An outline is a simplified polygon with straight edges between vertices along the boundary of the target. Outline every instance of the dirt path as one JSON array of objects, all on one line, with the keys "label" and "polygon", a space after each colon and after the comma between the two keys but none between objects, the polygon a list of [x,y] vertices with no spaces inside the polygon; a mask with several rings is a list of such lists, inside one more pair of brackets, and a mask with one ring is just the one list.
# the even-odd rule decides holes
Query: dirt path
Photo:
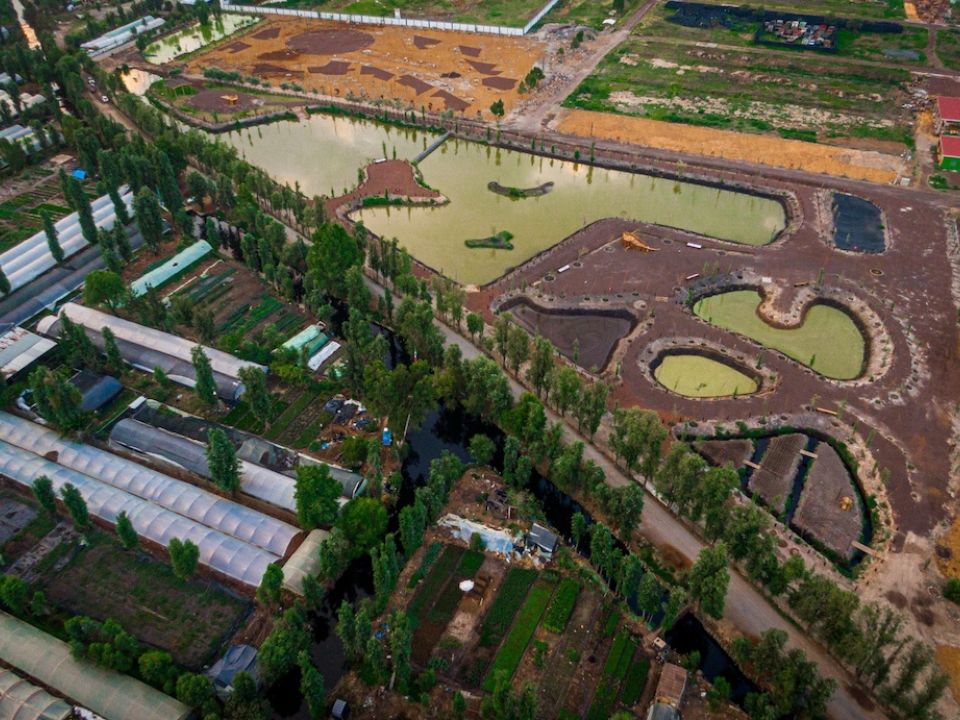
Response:
[{"label": "dirt path", "polygon": [[530,105],[525,105],[520,112],[514,112],[504,125],[515,129],[537,132],[549,121],[549,117],[569,94],[588,76],[605,56],[617,46],[628,38],[632,30],[656,4],[658,0],[648,0],[639,8],[615,31],[608,33],[602,32],[586,53],[574,60],[568,58],[563,67],[575,64],[576,69],[571,75],[559,74],[539,91]]}]

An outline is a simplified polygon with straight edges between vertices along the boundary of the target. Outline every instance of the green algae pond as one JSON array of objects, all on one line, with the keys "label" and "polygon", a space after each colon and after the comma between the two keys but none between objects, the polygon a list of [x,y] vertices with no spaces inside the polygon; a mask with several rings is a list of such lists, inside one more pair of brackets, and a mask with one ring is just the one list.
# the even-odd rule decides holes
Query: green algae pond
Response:
[{"label": "green algae pond", "polygon": [[713,398],[752,394],[758,390],[758,383],[752,378],[727,364],[696,353],[677,353],[664,356],[653,372],[655,379],[667,389],[681,395],[696,398]]},{"label": "green algae pond", "polygon": [[826,377],[841,380],[849,380],[859,376],[863,368],[866,346],[863,335],[849,314],[837,308],[817,303],[807,309],[802,326],[791,329],[777,328],[764,321],[756,311],[762,300],[759,292],[752,290],[739,290],[706,297],[695,304],[693,313],[714,325],[738,333],[786,355]]},{"label": "green algae pond", "polygon": [[[756,246],[770,243],[785,226],[785,211],[777,200],[697,184],[551,159],[525,152],[497,148],[476,142],[450,139],[418,164],[425,182],[449,198],[449,204],[438,207],[381,207],[365,209],[356,215],[370,230],[384,237],[396,237],[416,259],[463,284],[484,285],[598,219],[617,217],[669,226],[733,242]],[[467,249],[463,244],[466,239],[493,235],[503,231],[512,233],[513,250]],[[489,190],[491,181],[507,187],[531,188],[553,182],[551,191],[541,196],[513,199]]]},{"label": "green algae pond", "polygon": [[412,159],[436,139],[436,135],[423,131],[396,127],[353,118],[323,114],[312,114],[306,120],[281,122],[256,126],[210,137],[235,147],[244,159],[265,171],[278,182],[294,187],[298,181],[302,191],[309,197],[316,195],[340,195],[358,185],[358,171],[377,159]]},{"label": "green algae pond", "polygon": [[254,16],[224,13],[219,18],[211,17],[208,26],[194,25],[148,45],[143,53],[144,59],[153,64],[164,64],[180,56],[200,49],[235,32],[240,29],[256,23],[259,19]]}]

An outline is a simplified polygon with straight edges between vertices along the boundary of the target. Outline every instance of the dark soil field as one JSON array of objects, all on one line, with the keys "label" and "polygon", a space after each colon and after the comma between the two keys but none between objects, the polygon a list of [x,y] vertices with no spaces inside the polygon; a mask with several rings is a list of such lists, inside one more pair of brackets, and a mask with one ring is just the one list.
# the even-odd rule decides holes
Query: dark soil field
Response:
[{"label": "dark soil field", "polygon": [[849,557],[853,552],[850,543],[859,540],[861,535],[861,508],[857,493],[852,485],[848,471],[836,451],[826,443],[820,443],[816,448],[817,457],[810,468],[793,521],[796,526],[843,557]]},{"label": "dark soil field", "polygon": [[694,448],[711,463],[718,466],[723,466],[729,463],[736,468],[743,466],[753,453],[753,442],[749,440],[709,440],[694,443]]},{"label": "dark soil field", "polygon": [[169,567],[143,555],[123,550],[109,541],[81,551],[65,570],[45,580],[44,590],[49,601],[75,614],[86,615],[99,620],[114,619],[142,642],[169,651],[176,662],[198,670],[209,661],[226,637],[236,629],[250,604],[227,593],[214,584],[199,580],[183,583],[174,577]]},{"label": "dark soil field", "polygon": [[800,451],[806,444],[807,436],[800,434],[790,434],[783,436],[771,438],[759,464],[759,469],[754,470],[751,476],[749,486],[751,491],[760,495],[766,503],[778,513],[782,512],[790,495],[796,473],[801,460]]}]

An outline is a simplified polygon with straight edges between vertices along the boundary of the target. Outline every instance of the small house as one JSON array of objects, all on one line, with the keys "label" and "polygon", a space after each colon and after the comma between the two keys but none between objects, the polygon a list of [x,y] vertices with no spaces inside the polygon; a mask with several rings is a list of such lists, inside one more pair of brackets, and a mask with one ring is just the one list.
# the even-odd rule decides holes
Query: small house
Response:
[{"label": "small house", "polygon": [[940,134],[960,131],[960,97],[956,97],[938,96],[935,108],[935,131]]},{"label": "small house", "polygon": [[257,652],[254,647],[244,644],[230,645],[225,653],[206,673],[213,683],[217,695],[223,699],[229,696],[233,689],[233,678],[240,673],[245,673],[254,679],[259,684],[256,661]]},{"label": "small house", "polygon": [[657,686],[655,696],[656,702],[670,706],[679,710],[682,704],[687,682],[687,671],[678,665],[667,663],[663,668]]},{"label": "small house", "polygon": [[528,548],[535,548],[541,553],[548,557],[552,557],[559,543],[559,537],[554,533],[545,527],[537,523],[533,523],[530,531],[527,536],[527,542]]},{"label": "small house", "polygon": [[939,166],[941,170],[956,171],[960,171],[960,136],[948,135],[942,135],[940,139],[939,154]]}]

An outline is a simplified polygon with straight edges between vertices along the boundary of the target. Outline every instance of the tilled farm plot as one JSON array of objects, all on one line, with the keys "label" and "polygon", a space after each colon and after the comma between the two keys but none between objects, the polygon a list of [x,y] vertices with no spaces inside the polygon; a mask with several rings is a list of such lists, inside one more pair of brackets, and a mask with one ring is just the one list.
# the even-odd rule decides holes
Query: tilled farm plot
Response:
[{"label": "tilled farm plot", "polygon": [[758,468],[754,470],[749,483],[750,490],[758,495],[777,513],[783,512],[792,489],[795,476],[801,460],[800,450],[806,445],[807,438],[804,434],[795,433],[787,435],[771,438]]},{"label": "tilled farm plot", "polygon": [[324,21],[280,18],[268,20],[264,28],[245,37],[243,45],[214,48],[190,60],[188,71],[200,76],[205,68],[214,67],[280,83],[297,83],[306,90],[334,97],[399,100],[413,110],[449,111],[488,116],[491,103],[502,99],[507,110],[518,100],[517,86],[545,51],[544,43],[526,38],[433,31],[413,35],[405,28],[370,26],[349,27]]},{"label": "tilled farm plot", "polygon": [[850,543],[860,540],[863,524],[861,503],[848,471],[838,453],[829,444],[821,443],[816,448],[817,457],[813,462],[805,482],[793,523],[799,529],[843,557],[850,558],[854,551]]},{"label": "tilled farm plot", "polygon": [[719,466],[731,464],[736,468],[743,466],[751,457],[754,451],[753,441],[746,439],[738,439],[736,440],[710,440],[693,443],[693,447],[712,464]]}]

